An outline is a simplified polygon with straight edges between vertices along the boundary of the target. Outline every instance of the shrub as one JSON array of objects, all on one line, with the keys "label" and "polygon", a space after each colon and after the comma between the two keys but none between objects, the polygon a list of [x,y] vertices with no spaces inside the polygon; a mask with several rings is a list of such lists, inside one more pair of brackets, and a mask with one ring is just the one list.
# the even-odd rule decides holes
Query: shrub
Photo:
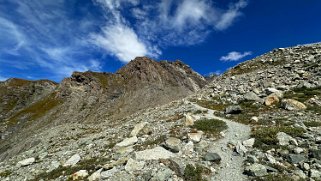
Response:
[{"label": "shrub", "polygon": [[220,133],[222,131],[228,128],[225,122],[220,120],[212,119],[202,119],[204,120],[200,120],[196,121],[192,127],[197,129],[198,130],[204,131],[206,133],[216,135]]}]

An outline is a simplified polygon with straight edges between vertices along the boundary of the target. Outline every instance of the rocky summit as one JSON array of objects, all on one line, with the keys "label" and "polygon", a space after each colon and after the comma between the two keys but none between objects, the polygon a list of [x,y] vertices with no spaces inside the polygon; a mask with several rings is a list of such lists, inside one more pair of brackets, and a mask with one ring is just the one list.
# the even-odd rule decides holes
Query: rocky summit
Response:
[{"label": "rocky summit", "polygon": [[132,61],[115,73],[76,72],[69,78],[65,79],[59,84],[47,80],[35,81],[12,79],[0,83],[0,180],[14,181],[25,180],[113,180],[184,181],[209,180],[236,181],[251,180],[316,180],[321,180],[321,44],[311,44],[287,48],[278,48],[254,59],[242,63],[232,68],[222,75],[213,77],[207,80],[180,61],[171,62],[163,61],[157,62],[146,57],[139,57]]}]

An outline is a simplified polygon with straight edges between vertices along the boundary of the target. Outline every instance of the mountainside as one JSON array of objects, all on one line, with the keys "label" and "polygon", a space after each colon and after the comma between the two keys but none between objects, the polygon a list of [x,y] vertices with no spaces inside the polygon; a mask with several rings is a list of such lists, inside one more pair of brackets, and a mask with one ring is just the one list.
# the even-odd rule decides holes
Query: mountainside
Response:
[{"label": "mountainside", "polygon": [[[85,73],[76,72],[69,78],[64,79],[59,85],[48,81],[29,81],[17,79],[11,79],[1,84],[1,88],[1,106],[0,104],[2,129],[0,133],[3,140],[4,140],[0,147],[2,159],[8,156],[14,155],[18,152],[26,150],[25,146],[17,147],[13,150],[5,151],[14,144],[19,144],[15,140],[30,136],[42,129],[49,129],[54,125],[64,124],[68,122],[98,122],[107,119],[111,121],[123,118],[143,109],[153,107],[167,103],[174,100],[182,98],[198,90],[205,85],[206,82],[204,78],[191,70],[188,66],[179,61],[173,62],[157,62],[145,57],[138,57],[127,65],[114,74],[108,73],[84,72]],[[24,144],[32,144],[21,139]]]},{"label": "mountainside", "polygon": [[[147,180],[157,181],[174,180],[180,181],[204,180],[321,180],[321,44],[307,45],[277,49],[232,68],[206,85],[206,80],[181,62],[156,62],[144,57],[137,58],[114,74],[90,72],[81,73],[77,72],[57,85],[50,82],[28,82],[28,85],[41,85],[41,90],[19,85],[15,88],[8,87],[11,80],[0,84],[0,88],[9,91],[1,94],[1,123],[6,126],[2,133],[2,140],[0,146],[0,178],[11,180]],[[12,88],[15,99],[9,99],[8,94]],[[26,97],[18,96],[28,93]]]}]

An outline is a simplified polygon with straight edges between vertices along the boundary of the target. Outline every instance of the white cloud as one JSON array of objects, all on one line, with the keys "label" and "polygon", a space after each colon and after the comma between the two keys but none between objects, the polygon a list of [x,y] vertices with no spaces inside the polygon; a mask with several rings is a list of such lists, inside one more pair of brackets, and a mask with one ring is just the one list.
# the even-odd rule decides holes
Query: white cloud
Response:
[{"label": "white cloud", "polygon": [[230,5],[230,8],[226,12],[222,14],[218,21],[215,25],[215,28],[219,30],[224,30],[231,26],[234,23],[235,19],[241,15],[243,14],[239,10],[247,6],[248,2],[244,0],[241,0],[235,4]]},{"label": "white cloud", "polygon": [[247,51],[249,52],[240,53],[242,52],[231,51],[233,52],[229,52],[226,56],[223,56],[219,59],[222,61],[237,61],[247,56],[252,55],[252,52]]},{"label": "white cloud", "polygon": [[140,41],[134,31],[130,28],[126,26],[121,24],[117,24],[117,25],[110,26],[106,26],[103,30],[102,34],[93,34],[92,37],[92,41],[98,46],[104,49],[109,53],[115,56],[120,60],[123,62],[128,62],[138,56],[144,56],[148,54],[149,54],[146,47],[144,43]]},{"label": "white cloud", "polygon": [[199,24],[202,19],[207,19],[207,14],[210,10],[210,7],[204,1],[196,0],[184,0],[179,6],[176,11],[176,14],[173,22],[175,27],[178,27],[179,29],[183,29],[181,28],[188,26],[188,24],[196,25]]},{"label": "white cloud", "polygon": [[0,7],[0,62],[5,66],[0,66],[0,71],[7,68],[22,69],[26,72],[32,69],[39,69],[35,74],[47,74],[46,77],[39,77],[35,76],[35,78],[52,78],[58,81],[66,76],[70,76],[72,71],[101,70],[101,66],[91,61],[91,53],[92,49],[88,41],[84,41],[93,29],[97,28],[99,21],[85,7],[78,8],[77,13],[84,12],[85,16],[78,19],[71,16],[70,11],[74,6],[75,1],[55,0],[57,1],[45,0],[42,1],[34,0],[23,1],[15,0],[8,2],[8,6]]},{"label": "white cloud", "polygon": [[94,33],[91,37],[92,42],[96,45],[104,49],[107,53],[115,56],[123,62],[127,62],[133,59],[137,56],[147,55],[156,57],[161,53],[160,49],[166,48],[170,46],[185,46],[194,45],[203,42],[206,38],[208,34],[214,30],[223,30],[229,27],[234,23],[235,19],[241,15],[240,10],[247,6],[247,1],[243,0],[230,4],[227,10],[217,8],[213,2],[208,0],[184,0],[180,1],[168,0],[146,1],[148,0],[93,0],[97,5],[101,6],[105,13],[106,21],[105,25],[100,33]]}]

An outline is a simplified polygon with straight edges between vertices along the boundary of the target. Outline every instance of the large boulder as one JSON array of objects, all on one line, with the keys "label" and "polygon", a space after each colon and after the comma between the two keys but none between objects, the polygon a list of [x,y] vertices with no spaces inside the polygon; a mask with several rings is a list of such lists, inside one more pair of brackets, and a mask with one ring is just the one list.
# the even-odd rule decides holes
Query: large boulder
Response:
[{"label": "large boulder", "polygon": [[219,154],[210,152],[209,152],[205,154],[204,159],[204,160],[209,161],[216,163],[220,163],[221,162],[221,158]]},{"label": "large boulder", "polygon": [[23,166],[27,166],[33,164],[35,162],[35,158],[31,157],[33,158],[24,159],[26,160],[19,161],[17,165],[23,167]]},{"label": "large boulder", "polygon": [[137,143],[138,139],[136,136],[132,136],[134,137],[127,138],[123,140],[123,141],[116,144],[117,147],[125,147],[133,145],[136,143]]},{"label": "large boulder", "polygon": [[307,109],[307,106],[304,104],[296,100],[292,99],[284,99],[283,101],[282,99],[281,106],[281,107],[285,109],[290,111],[295,110],[303,110]]},{"label": "large boulder", "polygon": [[248,176],[253,176],[260,177],[268,175],[267,168],[263,165],[255,163],[251,165],[246,167],[245,170],[245,174],[250,175]]},{"label": "large boulder", "polygon": [[264,102],[266,106],[270,106],[278,104],[280,102],[279,98],[275,95],[271,94],[273,95],[269,95],[269,96],[265,98]]},{"label": "large boulder", "polygon": [[294,138],[287,134],[283,132],[279,132],[278,134],[277,132],[277,139],[279,143],[279,145],[284,146],[290,145],[291,143],[297,146],[298,144],[296,140]]},{"label": "large boulder", "polygon": [[244,100],[250,101],[254,101],[261,102],[262,100],[258,95],[253,92],[249,92],[243,95]]},{"label": "large boulder", "polygon": [[233,106],[229,106],[225,109],[225,113],[228,114],[239,114],[243,111],[242,110],[241,106],[237,105],[231,105]]},{"label": "large boulder", "polygon": [[137,160],[153,160],[164,159],[168,159],[172,157],[175,157],[175,154],[169,151],[162,147],[156,147],[152,149],[149,149],[141,151],[135,152],[135,156]]},{"label": "large boulder", "polygon": [[73,166],[77,164],[80,160],[81,158],[79,154],[76,154],[74,155],[67,160],[63,166]]},{"label": "large boulder", "polygon": [[140,131],[149,123],[146,122],[142,122],[136,125],[135,126],[130,135],[133,137],[137,136]]}]

